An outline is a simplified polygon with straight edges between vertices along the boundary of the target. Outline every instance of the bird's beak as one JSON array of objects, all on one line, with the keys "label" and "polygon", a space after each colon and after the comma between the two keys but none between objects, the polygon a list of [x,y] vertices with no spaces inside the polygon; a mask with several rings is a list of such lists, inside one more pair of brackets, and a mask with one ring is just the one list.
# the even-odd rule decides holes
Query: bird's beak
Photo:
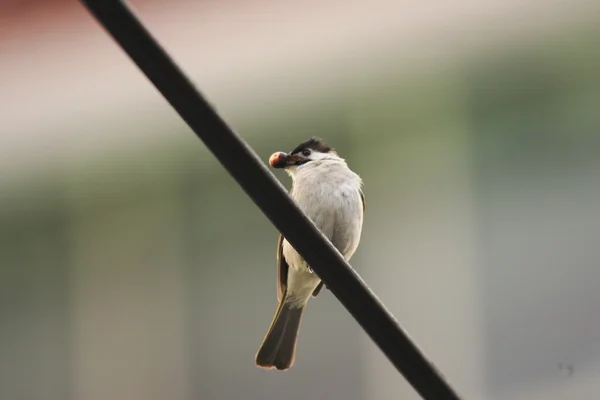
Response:
[{"label": "bird's beak", "polygon": [[290,166],[297,165],[301,163],[305,160],[302,156],[298,155],[289,155],[283,152],[275,152],[270,156],[269,161],[270,166],[274,168],[286,168]]}]

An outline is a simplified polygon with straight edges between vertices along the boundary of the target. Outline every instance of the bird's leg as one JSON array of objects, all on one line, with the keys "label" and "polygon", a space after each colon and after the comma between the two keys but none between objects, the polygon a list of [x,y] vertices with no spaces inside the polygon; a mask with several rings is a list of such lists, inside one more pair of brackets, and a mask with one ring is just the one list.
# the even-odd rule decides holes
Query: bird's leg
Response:
[{"label": "bird's leg", "polygon": [[308,272],[312,274],[313,273],[314,273],[312,269],[309,264],[305,261],[303,260],[304,267],[305,267]]}]

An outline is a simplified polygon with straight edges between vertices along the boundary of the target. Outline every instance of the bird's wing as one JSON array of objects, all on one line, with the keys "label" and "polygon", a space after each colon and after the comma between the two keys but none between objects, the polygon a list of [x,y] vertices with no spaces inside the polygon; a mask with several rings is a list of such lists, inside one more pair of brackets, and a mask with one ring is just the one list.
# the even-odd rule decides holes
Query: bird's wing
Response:
[{"label": "bird's wing", "polygon": [[281,301],[286,291],[288,271],[289,267],[283,255],[283,242],[284,238],[281,233],[278,238],[277,247],[277,293],[278,301]]},{"label": "bird's wing", "polygon": [[366,210],[366,203],[364,194],[362,190],[363,189],[359,189],[359,192],[361,199],[363,210],[363,214]]},{"label": "bird's wing", "polygon": [[[289,267],[283,255],[283,242],[284,238],[281,233],[278,238],[277,249],[277,295],[278,301],[281,301],[286,291],[287,285],[287,280]],[[316,297],[322,288],[323,286],[322,280],[313,292],[312,296]]]}]

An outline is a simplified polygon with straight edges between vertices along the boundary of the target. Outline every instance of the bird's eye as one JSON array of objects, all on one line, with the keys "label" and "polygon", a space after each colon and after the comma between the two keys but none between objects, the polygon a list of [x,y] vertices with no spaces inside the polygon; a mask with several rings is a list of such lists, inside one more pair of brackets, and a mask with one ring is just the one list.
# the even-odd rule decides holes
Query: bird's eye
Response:
[{"label": "bird's eye", "polygon": [[302,155],[306,157],[308,157],[311,153],[312,152],[308,149],[306,149],[302,151]]}]

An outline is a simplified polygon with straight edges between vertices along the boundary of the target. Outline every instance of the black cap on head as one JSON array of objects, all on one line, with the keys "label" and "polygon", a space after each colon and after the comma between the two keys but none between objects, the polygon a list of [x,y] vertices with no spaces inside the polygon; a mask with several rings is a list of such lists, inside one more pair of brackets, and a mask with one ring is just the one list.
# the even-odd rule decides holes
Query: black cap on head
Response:
[{"label": "black cap on head", "polygon": [[317,137],[313,137],[308,140],[299,144],[297,147],[292,150],[290,154],[301,153],[303,150],[308,149],[323,153],[327,153],[334,150],[326,144],[323,139]]}]

